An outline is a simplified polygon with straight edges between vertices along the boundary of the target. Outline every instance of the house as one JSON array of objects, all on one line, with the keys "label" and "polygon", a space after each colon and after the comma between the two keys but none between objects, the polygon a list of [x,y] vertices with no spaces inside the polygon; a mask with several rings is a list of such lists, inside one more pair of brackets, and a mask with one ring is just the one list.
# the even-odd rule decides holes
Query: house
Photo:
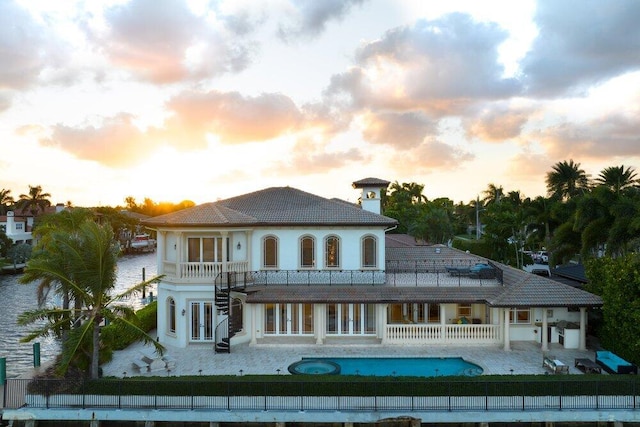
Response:
[{"label": "house", "polygon": [[[238,343],[285,345],[295,343],[361,342],[373,345],[440,345],[449,344],[500,345],[508,351],[512,341],[538,341],[544,351],[552,341],[573,348],[586,348],[586,310],[603,305],[600,298],[585,291],[442,245],[428,245],[408,237],[389,234],[397,225],[397,220],[380,215],[381,194],[390,182],[374,178],[367,178],[353,183],[353,187],[361,192],[361,206],[334,199],[327,199],[290,187],[270,188],[148,219],[142,223],[157,233],[158,274],[164,275],[158,284],[158,338],[162,343],[179,347],[208,343],[218,352],[229,352]],[[483,266],[482,274],[473,274],[476,263]],[[577,325],[577,332],[565,328],[566,324]]]},{"label": "house", "polygon": [[[0,229],[12,240],[14,244],[32,244],[32,231],[34,224],[35,217],[32,213],[22,209],[15,209],[17,210],[10,211],[5,215],[0,216]],[[54,206],[48,206],[43,213],[45,214],[58,213],[65,209],[64,205],[60,203]]]},{"label": "house", "polygon": [[0,216],[0,229],[12,240],[14,244],[25,244],[23,243],[31,244],[32,240],[32,236],[31,231],[33,227],[33,223],[34,217],[31,215],[16,215],[15,211],[10,211],[4,216]]}]

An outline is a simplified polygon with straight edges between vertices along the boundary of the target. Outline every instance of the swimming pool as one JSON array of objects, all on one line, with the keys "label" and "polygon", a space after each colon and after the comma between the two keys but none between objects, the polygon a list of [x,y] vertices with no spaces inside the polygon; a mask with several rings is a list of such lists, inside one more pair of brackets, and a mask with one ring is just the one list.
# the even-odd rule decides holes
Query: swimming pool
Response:
[{"label": "swimming pool", "polygon": [[483,368],[460,357],[433,358],[353,358],[305,358],[289,366],[289,371],[293,374],[329,374],[375,376],[412,376],[425,377],[448,376],[477,376],[483,374]]}]

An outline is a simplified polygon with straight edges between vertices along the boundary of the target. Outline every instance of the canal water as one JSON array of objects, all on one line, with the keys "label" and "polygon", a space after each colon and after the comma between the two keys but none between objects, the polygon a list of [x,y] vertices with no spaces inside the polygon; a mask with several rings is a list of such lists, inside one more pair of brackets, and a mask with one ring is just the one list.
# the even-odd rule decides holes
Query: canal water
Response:
[{"label": "canal water", "polygon": [[[40,338],[29,343],[21,343],[20,339],[28,334],[34,326],[18,326],[16,322],[17,318],[20,313],[38,308],[36,291],[38,286],[37,281],[26,285],[18,283],[20,275],[0,274],[0,357],[6,358],[7,378],[13,378],[18,377],[33,368],[33,342],[40,342],[41,365],[54,359],[59,350],[59,344],[55,338]],[[120,258],[118,262],[117,282],[114,292],[119,293],[141,282],[144,273],[147,280],[157,275],[156,253],[144,253],[146,254],[126,255]],[[138,309],[142,307],[149,298],[149,292],[156,296],[156,287],[154,285],[146,291],[147,300],[143,300],[141,294],[125,302]],[[46,304],[54,304],[54,296],[50,296]]]}]

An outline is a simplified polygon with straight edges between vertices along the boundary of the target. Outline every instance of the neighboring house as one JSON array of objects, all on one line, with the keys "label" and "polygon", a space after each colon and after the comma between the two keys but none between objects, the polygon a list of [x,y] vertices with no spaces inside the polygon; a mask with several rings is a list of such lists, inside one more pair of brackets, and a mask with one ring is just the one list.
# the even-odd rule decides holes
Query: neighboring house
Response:
[{"label": "neighboring house", "polygon": [[551,270],[551,278],[556,281],[575,287],[581,288],[588,283],[585,270],[584,264],[571,263],[559,266]]},{"label": "neighboring house", "polygon": [[31,244],[32,240],[32,230],[34,218],[32,215],[18,215],[13,211],[9,211],[6,216],[0,216],[0,227],[13,242],[15,244],[21,244],[26,243]]},{"label": "neighboring house", "polygon": [[[15,210],[13,211],[9,211],[6,216],[0,216],[0,227],[13,242],[15,244],[32,243],[32,231],[35,218],[32,213],[28,212],[25,210]],[[45,214],[58,213],[65,209],[64,205],[60,203],[55,206],[50,206],[45,209]]]},{"label": "neighboring house", "polygon": [[[450,344],[501,345],[508,351],[512,341],[537,341],[545,351],[549,342],[563,343],[568,348],[586,348],[586,310],[603,305],[599,296],[441,245],[424,245],[407,236],[386,234],[397,226],[397,220],[380,215],[380,195],[389,183],[374,177],[352,183],[360,191],[362,207],[342,201],[327,199],[289,187],[271,188],[145,220],[143,224],[157,232],[158,274],[164,275],[158,285],[158,339],[163,343],[179,347],[209,342],[217,352],[229,352],[238,343],[286,345],[293,343],[361,342],[373,345]],[[467,274],[468,267],[480,262],[491,264],[491,276]],[[575,324],[577,329],[558,327]]]}]

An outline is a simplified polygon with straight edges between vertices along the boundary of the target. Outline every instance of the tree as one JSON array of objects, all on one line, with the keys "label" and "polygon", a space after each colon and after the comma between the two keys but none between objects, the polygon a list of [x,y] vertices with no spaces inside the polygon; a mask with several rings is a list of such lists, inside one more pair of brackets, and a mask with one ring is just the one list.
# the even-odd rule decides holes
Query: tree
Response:
[{"label": "tree", "polygon": [[115,287],[117,258],[119,249],[109,224],[100,225],[91,220],[86,220],[72,233],[65,231],[52,231],[48,237],[48,243],[31,258],[20,281],[24,283],[39,281],[58,282],[71,292],[73,299],[77,302],[76,307],[67,309],[46,307],[24,313],[19,316],[18,322],[23,325],[34,324],[39,325],[22,341],[30,341],[40,336],[53,335],[59,336],[71,320],[76,324],[69,332],[68,338],[63,342],[61,358],[58,368],[60,373],[65,373],[70,365],[79,361],[87,351],[90,361],[90,374],[93,379],[99,377],[100,325],[104,320],[135,335],[146,343],[152,343],[161,355],[164,348],[138,326],[133,309],[119,302],[159,279],[158,277],[138,284],[118,295],[110,295]]},{"label": "tree", "polygon": [[483,191],[484,197],[482,200],[484,205],[487,206],[487,205],[500,202],[504,195],[504,190],[502,186],[497,186],[493,183],[489,183],[487,190]]},{"label": "tree", "polygon": [[603,346],[635,364],[640,364],[640,256],[636,253],[617,258],[603,258],[589,260],[586,264],[586,272],[589,282],[586,289],[601,296],[603,300],[603,323],[601,332],[599,337]]},{"label": "tree", "polygon": [[6,215],[7,212],[14,203],[14,198],[10,195],[11,191],[12,190],[3,189],[1,190],[0,191],[0,215]]},{"label": "tree", "polygon": [[23,210],[28,210],[34,217],[39,213],[44,213],[47,207],[51,206],[51,203],[49,199],[52,196],[48,193],[43,193],[41,186],[33,186],[29,185],[29,194],[21,194],[17,203],[18,207]]},{"label": "tree", "polygon": [[617,167],[615,166],[606,168],[601,171],[596,181],[600,185],[606,186],[615,193],[618,194],[623,190],[630,187],[637,187],[639,180],[637,179],[637,175],[634,168],[630,167],[625,168],[623,165]]},{"label": "tree", "polygon": [[566,200],[586,192],[589,188],[589,179],[584,170],[580,168],[580,164],[570,160],[557,163],[552,167],[552,171],[547,173],[546,179],[547,189],[549,194],[562,200]]}]

